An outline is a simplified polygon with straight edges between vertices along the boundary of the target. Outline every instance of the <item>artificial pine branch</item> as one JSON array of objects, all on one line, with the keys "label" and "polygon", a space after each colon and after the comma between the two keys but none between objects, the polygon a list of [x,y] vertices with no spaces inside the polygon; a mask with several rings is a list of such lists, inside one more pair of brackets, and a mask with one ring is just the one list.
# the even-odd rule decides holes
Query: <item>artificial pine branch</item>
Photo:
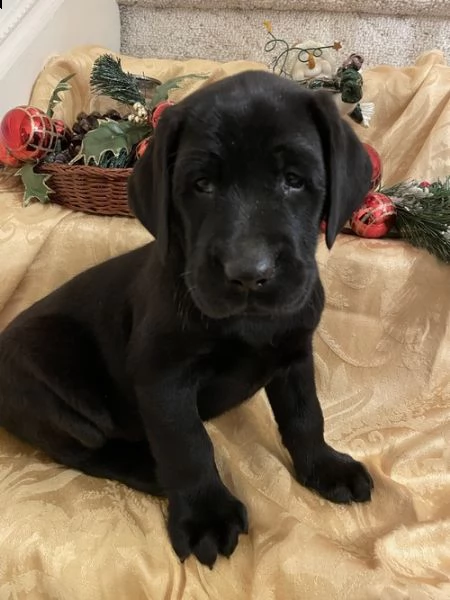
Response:
[{"label": "artificial pine branch", "polygon": [[450,176],[443,181],[439,180],[429,185],[415,181],[404,182],[391,187],[382,189],[382,193],[390,197],[395,204],[397,213],[396,227],[402,238],[406,240],[413,245],[427,250],[445,263],[450,263]]},{"label": "artificial pine branch", "polygon": [[450,263],[450,240],[449,231],[443,231],[442,227],[435,222],[424,222],[421,218],[420,213],[414,213],[408,210],[404,207],[397,206],[397,212],[396,227],[400,233],[401,237],[416,247],[425,249],[442,261],[446,263]]},{"label": "artificial pine branch", "polygon": [[114,57],[106,54],[98,57],[94,63],[91,75],[90,83],[94,92],[106,95],[117,101],[131,106],[137,103],[139,103],[151,110],[160,102],[168,99],[169,92],[180,87],[183,81],[190,78],[206,79],[207,76],[193,74],[189,74],[173,78],[155,87],[154,94],[149,104],[140,89],[138,79],[134,74],[124,72],[122,68],[120,59]]},{"label": "artificial pine branch", "polygon": [[132,153],[128,152],[124,147],[116,156],[112,151],[108,151],[103,154],[98,164],[99,167],[106,168],[125,168],[130,167],[133,159]]},{"label": "artificial pine branch", "polygon": [[115,58],[111,55],[106,54],[97,58],[93,66],[91,74],[90,83],[93,91],[99,94],[104,94],[117,101],[128,105],[132,105],[138,102],[145,105],[146,100],[139,88],[138,82],[136,77],[130,73],[123,72],[120,59]]}]

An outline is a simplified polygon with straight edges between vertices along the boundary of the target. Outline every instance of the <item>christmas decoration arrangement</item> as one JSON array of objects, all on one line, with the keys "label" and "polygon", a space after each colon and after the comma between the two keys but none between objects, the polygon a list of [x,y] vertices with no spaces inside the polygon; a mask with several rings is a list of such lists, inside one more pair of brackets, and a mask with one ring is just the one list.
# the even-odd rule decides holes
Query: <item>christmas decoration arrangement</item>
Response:
[{"label": "christmas decoration arrangement", "polygon": [[371,189],[360,208],[354,212],[343,232],[350,233],[366,238],[377,238],[390,237],[403,239],[416,247],[425,249],[443,262],[450,264],[450,176],[434,182],[411,180],[388,187],[382,187],[382,161],[376,150],[368,144],[364,144],[372,163],[372,174]]},{"label": "christmas decoration arrangement", "polygon": [[49,101],[47,112],[33,106],[20,106],[9,110],[0,122],[0,164],[15,170],[24,184],[24,205],[35,199],[43,202],[54,201],[73,209],[102,214],[130,215],[127,202],[126,182],[130,171],[151,140],[159,119],[165,110],[174,103],[169,98],[171,91],[182,86],[187,79],[199,78],[204,80],[205,76],[193,74],[177,77],[163,83],[152,77],[140,77],[123,71],[120,60],[106,54],[99,57],[93,65],[90,82],[93,93],[107,96],[121,106],[123,110],[110,109],[104,115],[97,112],[78,114],[74,123],[69,124],[54,118],[54,109],[61,100],[61,94],[70,90],[70,80],[75,74],[67,76],[58,83]]},{"label": "christmas decoration arrangement", "polygon": [[[360,207],[353,215],[343,232],[367,238],[395,237],[404,239],[416,247],[424,248],[444,262],[450,263],[450,176],[442,181],[429,182],[412,180],[389,187],[381,187],[382,163],[377,151],[369,145],[364,144],[372,162],[373,172],[371,190]],[[264,47],[264,51],[274,56],[268,65],[274,73],[293,80],[309,89],[324,89],[333,93],[341,115],[347,115],[358,124],[368,127],[374,112],[374,103],[363,103],[363,79],[361,71],[365,59],[359,54],[353,53],[340,63],[338,54],[343,45],[337,41],[331,44],[326,44],[310,39],[292,44],[274,34],[271,21],[263,21],[269,38]]]},{"label": "christmas decoration arrangement", "polygon": [[292,79],[301,85],[310,89],[324,89],[334,94],[335,99],[341,114],[347,115],[358,124],[368,127],[374,112],[374,103],[362,103],[363,93],[363,79],[361,71],[364,60],[360,54],[353,53],[340,64],[338,53],[342,48],[342,44],[336,40],[333,44],[324,44],[314,40],[308,40],[291,44],[285,40],[274,35],[272,25],[270,21],[263,22],[270,40],[266,42],[264,49],[266,53],[273,54],[269,67],[278,75]]},{"label": "christmas decoration arrangement", "polygon": [[[205,78],[200,75],[189,75],[175,78],[163,83],[151,77],[140,77],[123,71],[120,60],[108,55],[102,55],[95,61],[91,75],[91,86],[94,93],[105,95],[120,104],[123,110],[112,108],[103,114],[96,112],[78,114],[74,123],[68,124],[54,117],[54,110],[64,92],[70,91],[71,74],[59,82],[50,99],[47,111],[31,106],[19,106],[9,111],[0,122],[0,164],[20,177],[24,185],[24,206],[36,199],[43,203],[51,200],[72,209],[104,215],[131,216],[127,200],[127,182],[130,171],[151,140],[163,112],[174,103],[169,98],[171,91],[180,87],[187,78]],[[372,182],[371,189],[361,206],[352,216],[343,232],[367,238],[402,238],[417,247],[425,249],[444,262],[450,263],[450,177],[432,182],[411,180],[389,187],[382,187],[382,159],[372,146],[364,144],[372,162]],[[272,69],[281,76],[291,77],[311,89],[322,87],[340,93],[342,101],[349,105],[361,98],[362,80],[358,75],[363,59],[354,53],[339,68],[335,55],[341,48],[340,44],[325,45],[311,41],[291,46],[273,35],[270,23],[266,22],[266,28],[271,38],[265,48],[269,52],[281,43],[283,48],[272,61]],[[346,71],[355,87],[345,88]]]}]

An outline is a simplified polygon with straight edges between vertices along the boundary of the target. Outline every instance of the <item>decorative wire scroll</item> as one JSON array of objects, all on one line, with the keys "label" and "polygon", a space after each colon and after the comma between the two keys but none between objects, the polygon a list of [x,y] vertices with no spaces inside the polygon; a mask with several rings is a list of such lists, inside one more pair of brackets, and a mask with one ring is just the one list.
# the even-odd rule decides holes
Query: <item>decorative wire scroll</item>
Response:
[{"label": "decorative wire scroll", "polygon": [[310,61],[311,55],[315,58],[320,58],[323,54],[323,50],[328,49],[340,50],[342,46],[340,42],[335,42],[331,45],[312,48],[304,48],[296,46],[291,46],[283,39],[275,37],[272,32],[272,26],[270,21],[264,21],[264,25],[271,39],[267,41],[264,47],[264,52],[269,53],[274,52],[278,46],[282,48],[279,54],[275,56],[269,64],[269,68],[271,68],[273,72],[288,78],[292,78],[292,75],[286,69],[286,64],[291,54],[297,53],[296,59],[305,64]]},{"label": "decorative wire scroll", "polygon": [[[365,59],[359,54],[353,53],[331,74],[321,73],[314,76],[315,59],[322,57],[325,50],[332,50],[339,51],[343,45],[337,41],[329,45],[305,48],[298,45],[289,45],[284,39],[276,37],[272,31],[272,23],[266,19],[263,24],[270,37],[263,48],[266,53],[278,52],[268,65],[275,74],[295,81],[300,85],[309,89],[321,89],[340,97],[341,102],[348,105],[348,116],[357,123],[368,127],[374,111],[373,103],[362,103],[363,91],[363,80],[360,70]],[[297,62],[309,65],[305,72],[302,68],[303,78],[294,80]],[[330,57],[323,57],[331,64]],[[308,68],[311,72],[308,77]]]}]

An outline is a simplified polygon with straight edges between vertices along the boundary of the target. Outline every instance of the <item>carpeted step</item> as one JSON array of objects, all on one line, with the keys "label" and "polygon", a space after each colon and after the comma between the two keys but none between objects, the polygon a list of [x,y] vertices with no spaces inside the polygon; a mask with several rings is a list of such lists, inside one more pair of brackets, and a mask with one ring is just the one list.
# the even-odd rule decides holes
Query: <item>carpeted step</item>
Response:
[{"label": "carpeted step", "polygon": [[151,8],[176,8],[212,10],[216,9],[267,10],[306,12],[320,11],[327,12],[358,12],[368,14],[401,16],[408,15],[423,15],[450,18],[450,0],[375,0],[371,1],[365,0],[311,0],[304,2],[297,0],[251,0],[119,0],[119,5],[136,6]]},{"label": "carpeted step", "polygon": [[338,40],[344,44],[344,54],[355,51],[365,55],[367,65],[381,64],[402,65],[412,64],[420,53],[433,49],[442,49],[450,58],[450,0],[310,0],[306,2],[286,0],[119,0],[122,28],[122,51],[130,55],[175,58],[196,57],[220,60],[246,59],[269,62],[270,58],[263,50],[268,37],[262,22],[267,19],[272,22],[274,34],[291,43],[310,38],[325,44]]}]

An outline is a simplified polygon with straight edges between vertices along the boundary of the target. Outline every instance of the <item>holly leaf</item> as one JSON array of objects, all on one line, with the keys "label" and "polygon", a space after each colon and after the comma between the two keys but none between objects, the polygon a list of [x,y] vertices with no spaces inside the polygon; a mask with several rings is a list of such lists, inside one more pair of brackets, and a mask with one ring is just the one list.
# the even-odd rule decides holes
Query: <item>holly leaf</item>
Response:
[{"label": "holly leaf", "polygon": [[145,124],[138,124],[128,121],[122,121],[106,120],[100,122],[99,126],[95,129],[90,131],[84,136],[79,154],[71,161],[71,165],[83,158],[84,164],[89,165],[92,161],[97,165],[99,165],[105,153],[110,152],[117,158],[124,149],[129,153],[134,145],[149,134],[151,130],[149,126]]},{"label": "holly leaf", "polygon": [[52,118],[54,114],[54,109],[58,103],[62,100],[60,96],[62,92],[68,91],[71,89],[71,85],[68,84],[68,81],[74,77],[76,73],[72,73],[59,81],[53,92],[48,105],[47,111],[47,115]]},{"label": "holly leaf", "polygon": [[188,75],[181,76],[173,78],[158,86],[156,88],[150,103],[149,104],[149,109],[151,110],[158,104],[163,101],[168,100],[169,96],[169,92],[180,87],[183,82],[187,79],[207,79],[209,76],[203,75],[188,74]]},{"label": "holly leaf", "polygon": [[32,199],[36,199],[43,203],[49,203],[49,194],[54,192],[46,183],[51,176],[50,174],[39,174],[34,172],[35,163],[27,163],[22,166],[22,168],[16,172],[16,176],[20,176],[22,180],[24,187],[23,204],[25,207],[29,205]]}]

